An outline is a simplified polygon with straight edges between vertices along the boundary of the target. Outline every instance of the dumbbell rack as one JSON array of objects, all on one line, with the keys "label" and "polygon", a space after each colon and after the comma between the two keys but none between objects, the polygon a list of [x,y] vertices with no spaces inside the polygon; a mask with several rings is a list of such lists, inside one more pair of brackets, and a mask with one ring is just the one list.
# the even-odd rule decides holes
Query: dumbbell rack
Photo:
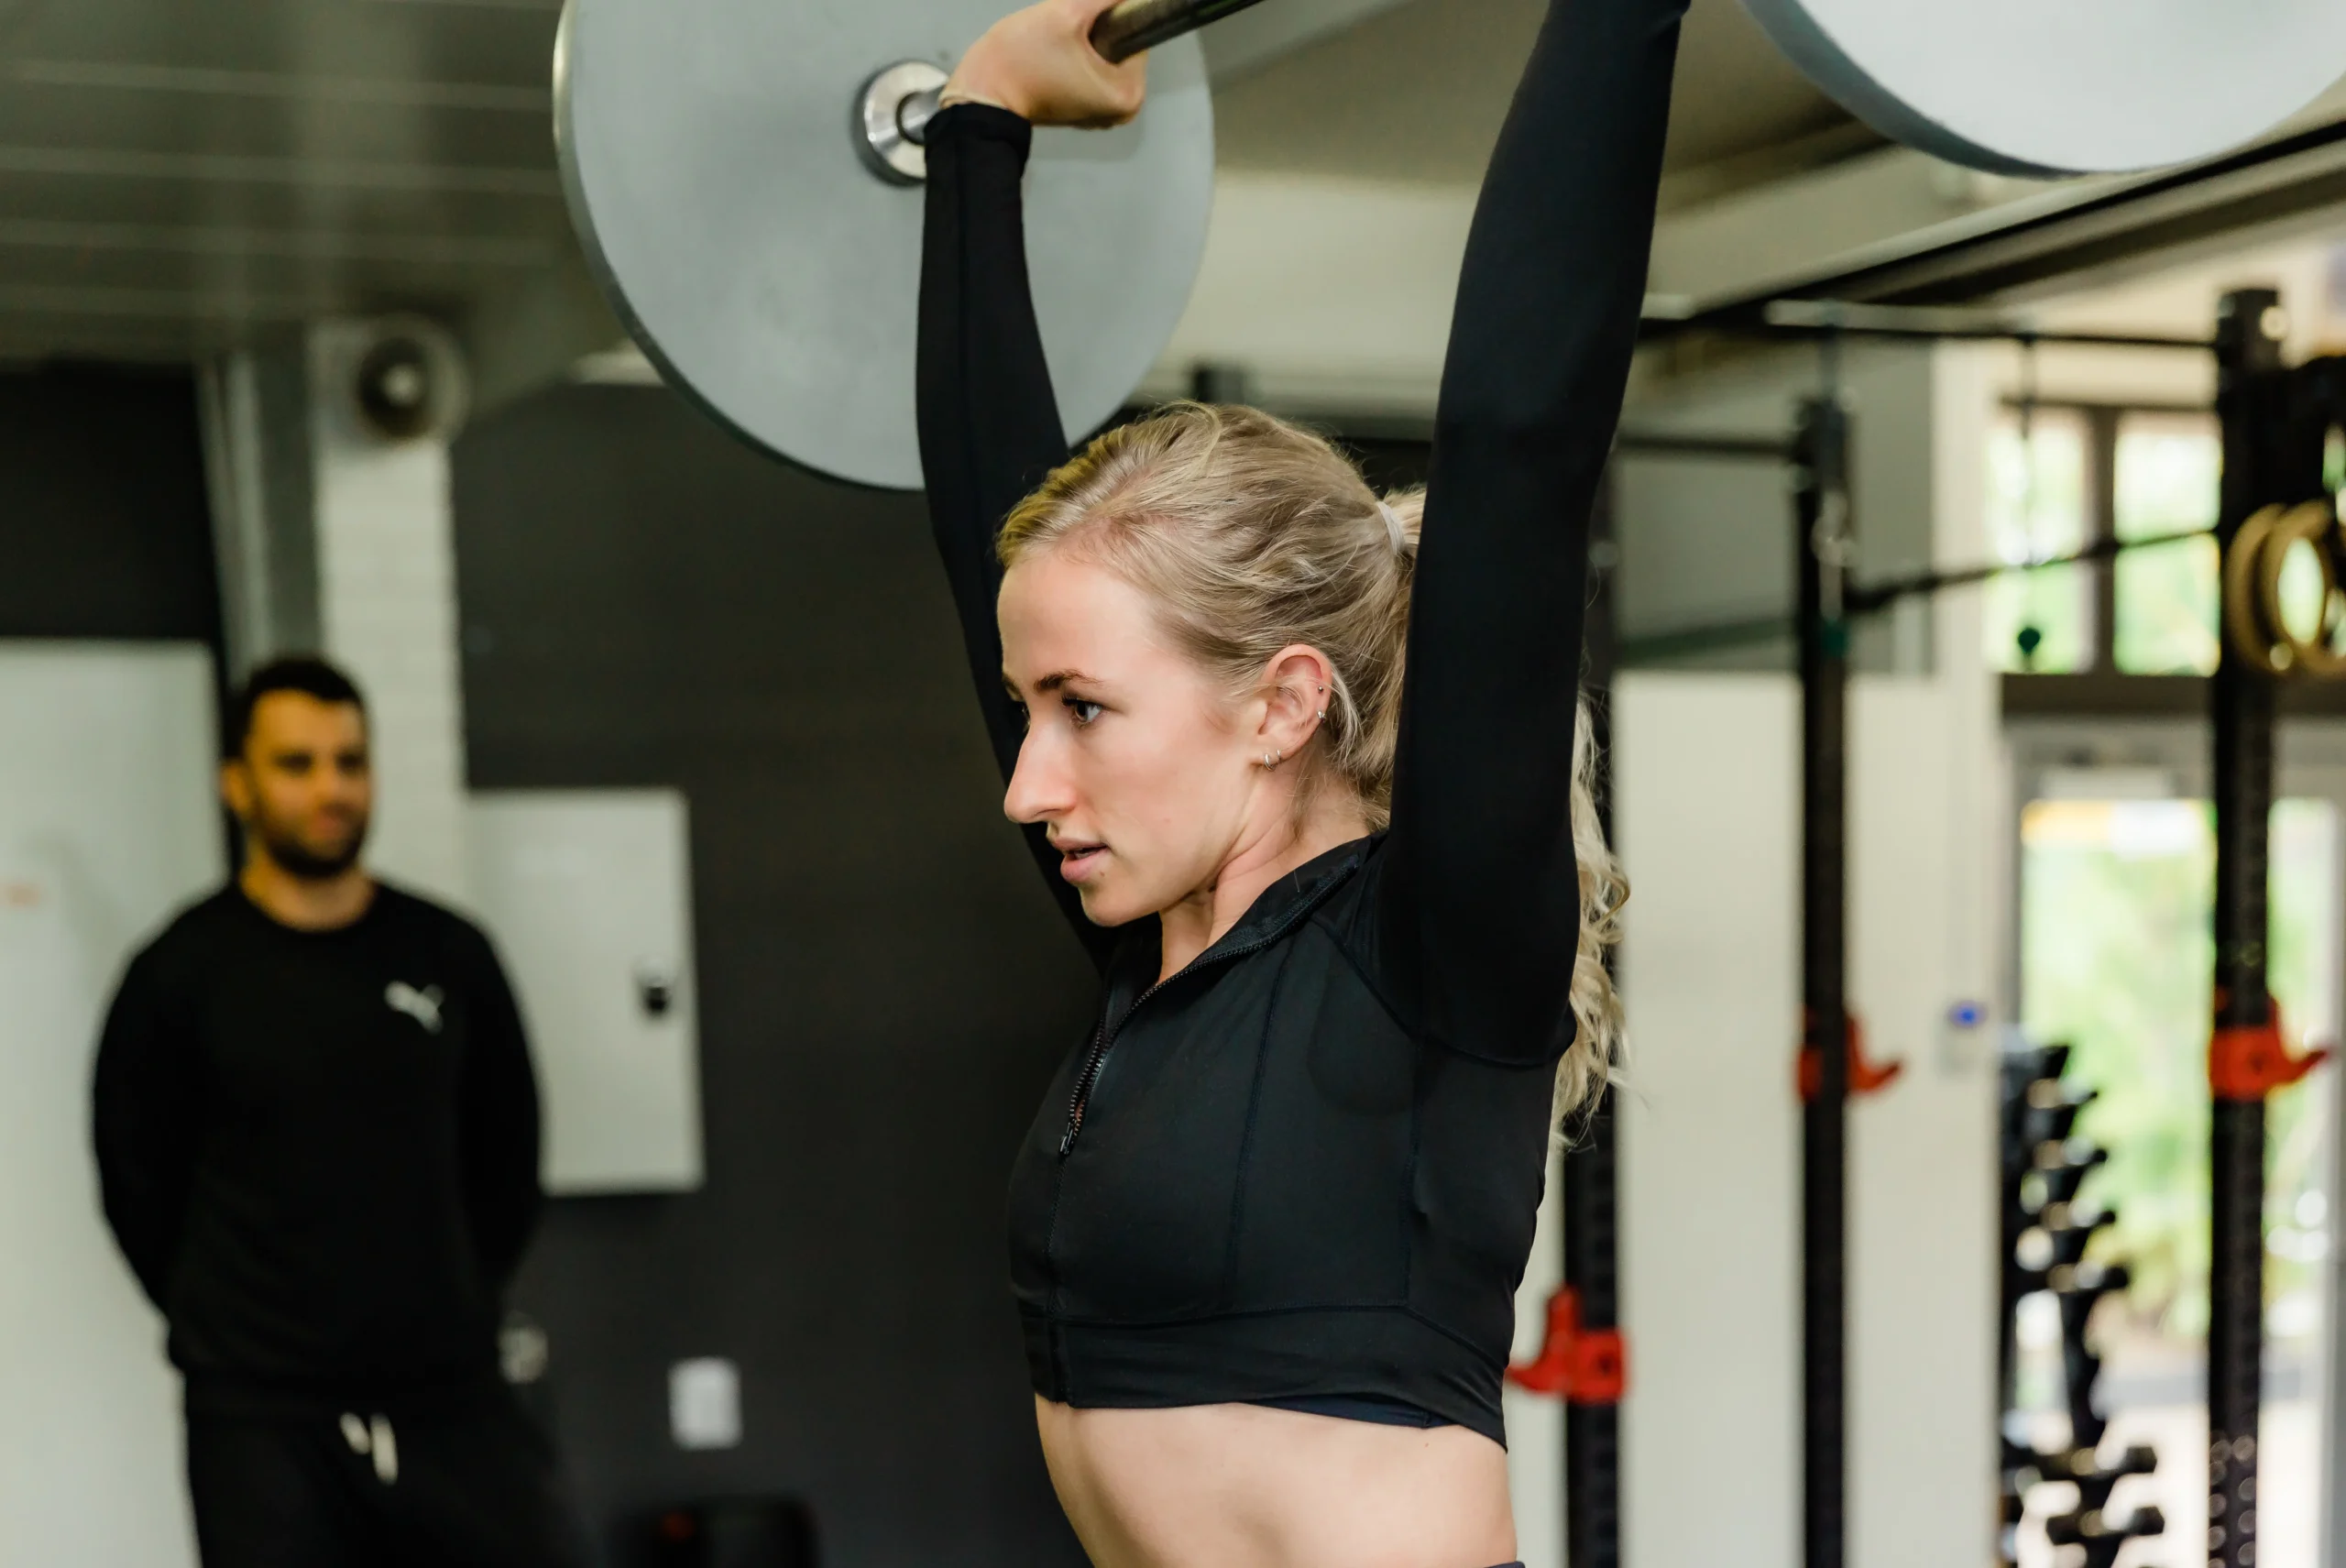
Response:
[{"label": "dumbbell rack", "polygon": [[[2076,1121],[2096,1094],[2065,1080],[2071,1048],[2059,1045],[2009,1051],[2001,1068],[2000,1380],[2005,1413],[2001,1436],[2000,1558],[2016,1564],[2019,1530],[2030,1494],[2042,1485],[2074,1484],[2078,1495],[2074,1508],[2045,1519],[2045,1532],[2054,1546],[2083,1549],[2077,1568],[2110,1568],[2127,1541],[2163,1534],[2165,1519],[2156,1508],[2138,1507],[2122,1519],[2112,1519],[2108,1507],[2119,1480],[2154,1473],[2158,1460],[2150,1446],[2135,1445],[2109,1461],[2100,1453],[2109,1422],[2095,1400],[2102,1364],[2088,1342],[2088,1326],[2099,1301],[2128,1285],[2126,1269],[2086,1258],[2092,1238],[2115,1222],[2115,1213],[2079,1198],[2080,1188],[2108,1154],[2076,1135]],[[2018,1315],[2024,1298],[2049,1289],[2059,1306],[2068,1438],[2059,1448],[2045,1451],[2024,1437],[2018,1411]]]}]

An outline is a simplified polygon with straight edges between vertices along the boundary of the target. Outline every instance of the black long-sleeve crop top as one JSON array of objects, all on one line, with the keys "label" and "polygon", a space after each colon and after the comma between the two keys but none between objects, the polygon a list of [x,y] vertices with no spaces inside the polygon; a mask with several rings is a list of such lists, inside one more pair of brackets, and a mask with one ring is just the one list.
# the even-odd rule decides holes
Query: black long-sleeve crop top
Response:
[{"label": "black long-sleeve crop top", "polygon": [[[1504,1441],[1499,1392],[1544,1175],[1554,1069],[1573,1031],[1569,1000],[1580,909],[1568,815],[1589,513],[1618,417],[1643,292],[1683,0],[1555,0],[1495,153],[1468,242],[1442,387],[1412,620],[1390,830],[1325,853],[1274,885],[1211,948],[1162,984],[1155,922],[1110,932],[1087,922],[1038,827],[1026,830],[1051,888],[1105,976],[1099,1024],[1064,1063],[1017,1157],[1009,1191],[1013,1281],[1036,1392],[1080,1408],[1361,1401],[1417,1409]],[[1002,110],[963,104],[931,122],[917,400],[929,503],[991,737],[1006,778],[1022,745],[1023,723],[1002,685],[993,535],[1004,515],[1069,455],[1028,291],[1020,188],[1031,128]]]}]

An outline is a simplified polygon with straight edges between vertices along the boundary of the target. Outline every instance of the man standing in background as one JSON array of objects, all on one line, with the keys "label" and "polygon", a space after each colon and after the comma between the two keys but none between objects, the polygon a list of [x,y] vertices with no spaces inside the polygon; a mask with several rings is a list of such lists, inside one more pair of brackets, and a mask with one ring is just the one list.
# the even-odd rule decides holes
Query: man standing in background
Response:
[{"label": "man standing in background", "polygon": [[245,864],[229,886],[184,912],[131,962],[106,1019],[95,1069],[93,1125],[105,1212],[125,1256],[169,1324],[169,1355],[184,1375],[189,1486],[205,1568],[570,1568],[581,1559],[554,1452],[499,1376],[499,1302],[542,1209],[538,1096],[517,1006],[488,940],[462,917],[371,878],[359,864],[372,799],[363,699],[346,676],[321,660],[287,658],[256,671],[232,706],[221,792],[243,829]]}]

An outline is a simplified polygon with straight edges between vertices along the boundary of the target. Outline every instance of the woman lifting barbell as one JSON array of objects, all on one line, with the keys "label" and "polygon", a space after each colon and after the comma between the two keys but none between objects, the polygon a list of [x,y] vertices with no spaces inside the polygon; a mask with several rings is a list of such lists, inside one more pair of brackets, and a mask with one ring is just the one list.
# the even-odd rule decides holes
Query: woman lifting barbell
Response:
[{"label": "woman lifting barbell", "polygon": [[1069,460],[1027,288],[1020,185],[1033,124],[1114,125],[1140,109],[1141,65],[1110,66],[1085,41],[1106,0],[1047,0],[1002,21],[965,56],[931,125],[919,366],[921,444],[934,521],[1014,818],[1105,979],[1099,1025],[1065,1064],[1016,1160],[1010,1198],[1014,1277],[1047,1465],[1078,1535],[1105,1566],[1479,1568],[1514,1554],[1499,1396],[1553,1127],[1607,1071],[1619,1016],[1604,965],[1625,887],[1597,826],[1578,703],[1588,516],[1620,408],[1644,286],[1682,0],[1555,0],[1498,144],[1466,249],[1427,491],[1379,499],[1354,466],[1320,438],[1255,411],[1181,405],[1108,433]]}]

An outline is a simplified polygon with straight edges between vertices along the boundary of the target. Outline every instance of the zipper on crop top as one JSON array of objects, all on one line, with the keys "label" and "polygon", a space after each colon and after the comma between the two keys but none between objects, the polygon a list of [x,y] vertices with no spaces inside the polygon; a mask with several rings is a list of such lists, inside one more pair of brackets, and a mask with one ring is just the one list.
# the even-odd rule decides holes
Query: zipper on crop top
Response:
[{"label": "zipper on crop top", "polygon": [[1211,949],[1180,970],[1149,986],[1112,1025],[1104,1021],[1097,1027],[1071,1094],[1067,1123],[1058,1152],[1062,1161],[1069,1157],[1081,1130],[1091,1097],[1118,1033],[1146,1003],[1175,981],[1191,976],[1211,966],[1256,953],[1273,946],[1310,912],[1358,861],[1354,860],[1327,878],[1321,887],[1302,900],[1263,936],[1248,943],[1219,952]]}]

